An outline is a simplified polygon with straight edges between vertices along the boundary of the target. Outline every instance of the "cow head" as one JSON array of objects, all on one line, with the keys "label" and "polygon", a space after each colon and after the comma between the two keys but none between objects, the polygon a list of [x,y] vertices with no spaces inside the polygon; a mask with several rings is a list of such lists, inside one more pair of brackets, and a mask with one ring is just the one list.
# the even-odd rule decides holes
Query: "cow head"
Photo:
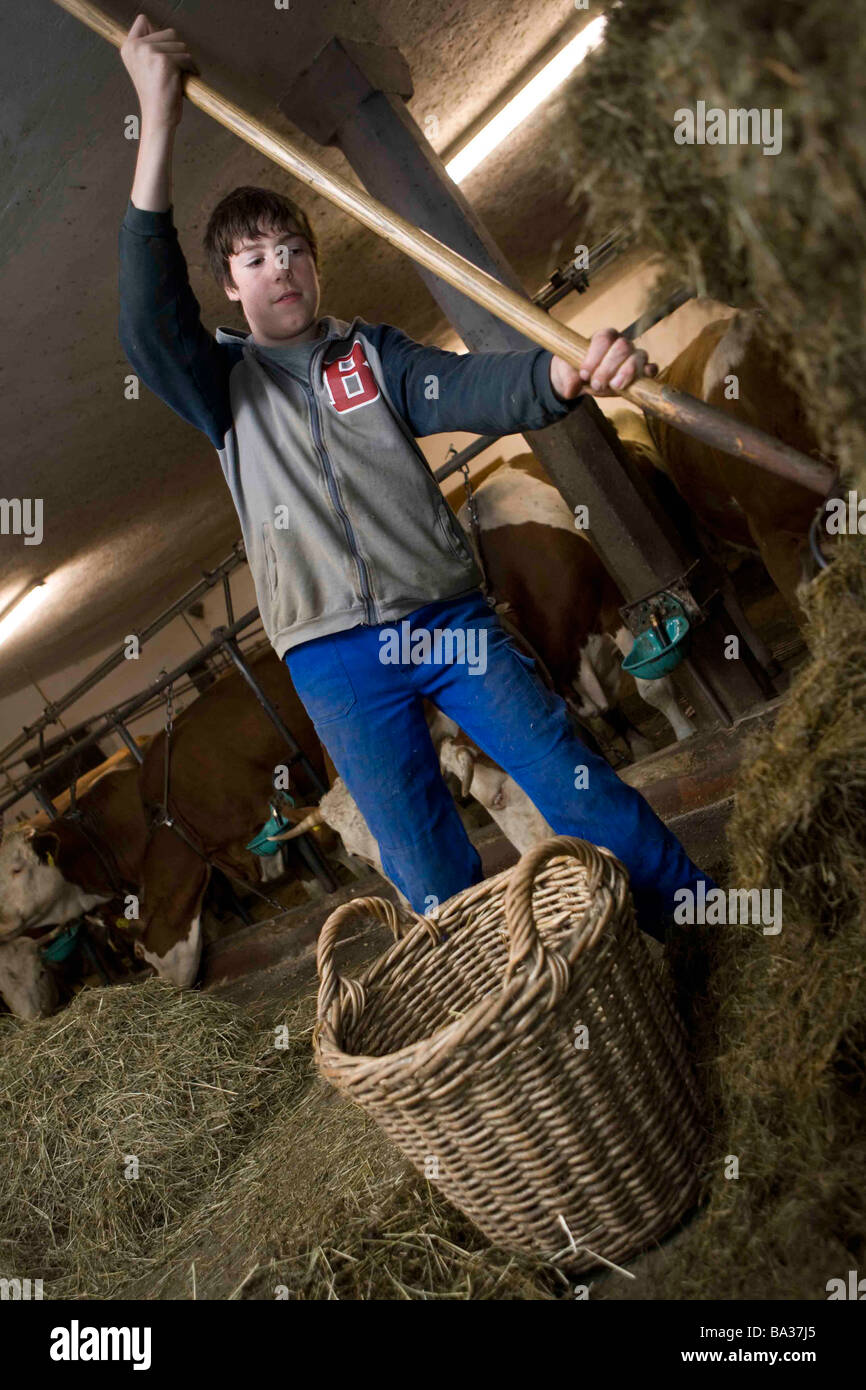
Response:
[{"label": "cow head", "polygon": [[0,843],[0,940],[15,936],[32,927],[65,924],[97,904],[108,900],[110,894],[88,892],[69,877],[70,842],[66,843],[64,822],[56,822],[46,829],[26,824],[7,831]]},{"label": "cow head", "polygon": [[63,900],[68,887],[57,864],[58,838],[52,832],[39,830],[32,825],[8,830],[0,843],[0,940],[16,936],[28,928],[55,922],[54,910]]},{"label": "cow head", "polygon": [[36,1019],[50,1015],[56,1006],[58,994],[54,978],[42,959],[38,943],[24,935],[18,939],[4,942],[0,937],[0,995],[13,1015],[25,1019]]}]

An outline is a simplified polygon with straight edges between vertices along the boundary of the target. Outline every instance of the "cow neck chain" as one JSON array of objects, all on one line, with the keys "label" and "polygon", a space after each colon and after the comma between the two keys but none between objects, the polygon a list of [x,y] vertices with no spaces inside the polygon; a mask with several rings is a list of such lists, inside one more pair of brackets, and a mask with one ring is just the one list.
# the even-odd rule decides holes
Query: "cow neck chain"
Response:
[{"label": "cow neck chain", "polygon": [[261,891],[247,880],[232,872],[218,859],[212,858],[196,843],[184,826],[180,825],[169,813],[170,749],[170,744],[174,720],[174,707],[171,682],[165,690],[166,715],[165,720],[163,795],[162,803],[153,822],[154,827],[165,826],[176,834],[211,868],[216,868],[228,878],[242,885],[248,891],[280,910],[272,917],[255,923],[256,927],[271,922],[286,914],[290,909]]},{"label": "cow neck chain", "polygon": [[60,818],[76,823],[102,866],[113,892],[117,897],[124,893],[124,884],[113,852],[107,843],[103,843],[93,827],[88,826],[86,814],[77,803],[76,790],[76,780],[74,777],[70,787],[70,808]]},{"label": "cow neck chain", "polygon": [[477,560],[482,576],[482,582],[481,589],[486,601],[491,607],[495,606],[495,597],[491,591],[481,540],[481,531],[478,515],[476,498],[471,485],[468,463],[464,462],[461,466],[461,471],[463,475],[471,532]]}]

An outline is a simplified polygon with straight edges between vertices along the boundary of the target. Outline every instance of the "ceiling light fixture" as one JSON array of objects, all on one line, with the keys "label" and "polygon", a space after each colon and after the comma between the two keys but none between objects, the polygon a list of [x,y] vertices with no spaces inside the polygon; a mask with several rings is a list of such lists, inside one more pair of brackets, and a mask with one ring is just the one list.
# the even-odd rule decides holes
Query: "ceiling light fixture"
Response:
[{"label": "ceiling light fixture", "polygon": [[15,601],[0,620],[0,645],[25,621],[44,599],[46,595],[46,580],[42,578],[32,582],[21,598]]},{"label": "ceiling light fixture", "polygon": [[551,59],[446,165],[446,172],[458,184],[464,179],[519,125],[562,84],[591,51],[602,42],[607,18],[603,15],[588,24]]}]

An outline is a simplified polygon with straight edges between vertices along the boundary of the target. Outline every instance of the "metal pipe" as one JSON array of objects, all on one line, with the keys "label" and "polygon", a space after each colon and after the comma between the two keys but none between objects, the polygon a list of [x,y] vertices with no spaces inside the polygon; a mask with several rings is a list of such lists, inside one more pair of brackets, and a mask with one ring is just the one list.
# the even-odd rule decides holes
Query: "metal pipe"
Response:
[{"label": "metal pipe", "polygon": [[[36,799],[44,811],[53,819],[57,814],[56,809],[52,802],[40,787],[35,787],[34,794]],[[3,807],[4,812],[8,805],[14,804],[14,802],[6,802]],[[16,797],[15,800],[20,799]]]},{"label": "metal pipe", "polygon": [[683,286],[671,295],[664,305],[660,306],[657,311],[650,310],[641,315],[622,331],[622,336],[631,339],[641,337],[658,323],[669,316],[685,303],[695,297],[695,292]]},{"label": "metal pipe", "polygon": [[[101,731],[96,737],[101,737],[102,733],[114,731],[117,710],[125,707],[125,702],[120,702],[81,720],[74,725],[64,728],[63,733],[64,737],[71,737],[78,734],[80,730],[89,730],[96,720],[108,720],[110,726],[107,730],[104,725],[100,726]],[[176,693],[180,696],[195,688],[191,680]],[[149,712],[144,704],[134,711],[137,718]],[[25,726],[25,733],[29,735],[39,726],[35,725]],[[201,654],[197,653],[192,665],[199,665],[202,659]],[[10,778],[5,766],[1,769],[9,780],[15,782]],[[44,731],[39,729],[40,740],[44,742]],[[20,759],[11,758],[10,763],[21,761]],[[26,750],[22,758],[27,756]]]},{"label": "metal pipe", "polygon": [[442,482],[467,463],[476,457],[493,444],[497,443],[502,436],[482,436],[454,456],[434,471],[433,475],[437,482]]},{"label": "metal pipe", "polygon": [[118,719],[114,722],[114,726],[115,731],[125,744],[136,761],[141,765],[144,756],[141,749],[122,721]]},{"label": "metal pipe", "polygon": [[[123,648],[106,658],[93,670],[59,700],[50,702],[36,721],[24,727],[22,732],[0,751],[0,764],[4,765],[9,756],[30,742],[33,736],[49,725],[57,722],[57,716],[92,689],[125,660]],[[142,646],[187,607],[246,560],[241,542],[236,542],[231,554],[213,570],[205,573],[205,577],[165,610],[137,635]],[[88,720],[76,725],[72,732]]]},{"label": "metal pipe", "polygon": [[226,637],[233,637],[259,619],[258,609],[254,607],[229,627],[216,630],[222,635],[214,638],[197,652],[168,673],[156,679],[143,692],[114,706],[110,715],[103,718],[85,738],[28,777],[15,794],[0,804],[0,814],[37,787],[41,780],[71,760],[82,750],[113,729],[118,715],[125,720],[144,706],[147,702],[185,674],[191,666],[200,664],[202,660],[223,647]]}]

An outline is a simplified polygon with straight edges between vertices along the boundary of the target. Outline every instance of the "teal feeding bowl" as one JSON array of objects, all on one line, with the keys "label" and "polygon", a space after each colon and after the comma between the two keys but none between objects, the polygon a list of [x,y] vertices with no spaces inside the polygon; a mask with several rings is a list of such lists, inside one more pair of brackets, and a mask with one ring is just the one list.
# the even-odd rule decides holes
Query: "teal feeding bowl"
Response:
[{"label": "teal feeding bowl", "polygon": [[669,600],[669,611],[658,618],[656,623],[641,631],[636,637],[631,652],[623,659],[622,668],[634,676],[650,680],[663,677],[676,668],[684,658],[686,651],[686,642],[690,629],[690,624],[680,604],[673,600]]},{"label": "teal feeding bowl", "polygon": [[[260,856],[269,856],[276,855],[281,848],[281,843],[268,838],[291,828],[292,822],[280,815],[274,807],[270,805],[271,816],[258,833],[245,847]],[[287,796],[286,799],[293,807],[295,803],[293,798]]]},{"label": "teal feeding bowl", "polygon": [[67,926],[51,941],[40,948],[42,957],[55,963],[61,963],[67,959],[76,948],[79,931],[79,926],[76,921]]}]

